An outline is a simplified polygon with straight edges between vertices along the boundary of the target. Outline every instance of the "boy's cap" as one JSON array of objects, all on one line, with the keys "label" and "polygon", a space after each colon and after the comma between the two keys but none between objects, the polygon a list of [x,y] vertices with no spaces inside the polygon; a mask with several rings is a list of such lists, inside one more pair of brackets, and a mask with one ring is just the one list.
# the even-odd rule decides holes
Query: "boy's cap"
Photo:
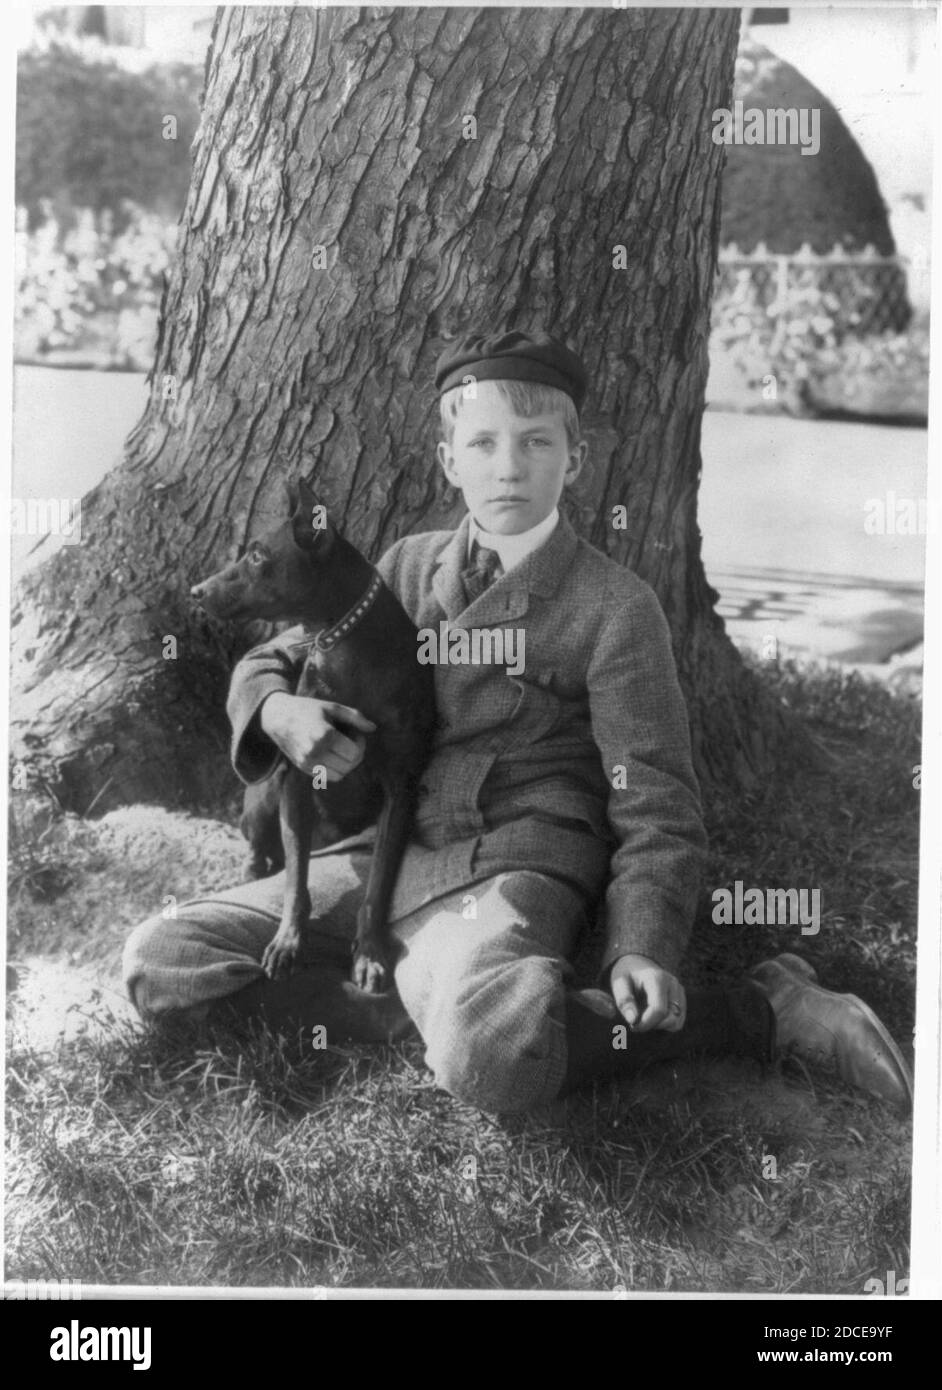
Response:
[{"label": "boy's cap", "polygon": [[440,396],[455,386],[463,385],[467,376],[479,381],[505,379],[530,382],[556,387],[571,397],[578,411],[582,407],[587,388],[587,372],[580,358],[561,341],[547,334],[528,334],[515,331],[493,336],[468,336],[449,345],[441,354],[436,365],[435,384]]}]

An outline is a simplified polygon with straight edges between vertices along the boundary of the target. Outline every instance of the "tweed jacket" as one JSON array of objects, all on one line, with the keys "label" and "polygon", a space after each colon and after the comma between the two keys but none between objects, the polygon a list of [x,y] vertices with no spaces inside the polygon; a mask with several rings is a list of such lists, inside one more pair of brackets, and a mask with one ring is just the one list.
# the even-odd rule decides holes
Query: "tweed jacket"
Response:
[{"label": "tweed jacket", "polygon": [[[522,868],[560,877],[579,887],[592,906],[604,893],[605,944],[602,970],[623,954],[639,953],[674,971],[684,950],[696,906],[705,841],[696,779],[692,768],[686,709],[677,678],[666,619],[652,590],[639,577],[580,539],[564,516],[546,541],[469,605],[460,576],[467,562],[469,516],[456,529],[406,537],[392,546],[376,567],[422,633],[503,629],[508,638],[502,665],[486,657],[456,665],[443,660],[450,644],[440,641],[435,674],[438,721],[431,760],[424,775],[413,837],[404,857],[390,910],[393,921],[439,896],[501,872]],[[286,648],[302,631],[294,627],[247,653],[234,670],[228,702],[234,771],[247,784],[266,778],[278,762],[277,750],[255,718],[268,693],[294,690],[300,668]],[[515,663],[505,659],[515,635]]]}]

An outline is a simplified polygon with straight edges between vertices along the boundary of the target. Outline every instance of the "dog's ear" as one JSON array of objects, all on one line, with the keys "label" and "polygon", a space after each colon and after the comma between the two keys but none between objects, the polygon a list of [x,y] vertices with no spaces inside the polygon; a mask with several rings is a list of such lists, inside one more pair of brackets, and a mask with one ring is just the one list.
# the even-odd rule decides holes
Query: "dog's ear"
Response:
[{"label": "dog's ear", "polygon": [[311,485],[302,475],[298,474],[294,477],[286,479],[284,483],[290,510],[292,514],[300,508],[310,512],[317,503],[316,495]]},{"label": "dog's ear", "polygon": [[317,499],[314,491],[311,485],[304,477],[299,475],[295,483],[296,495],[297,500],[296,505],[301,505],[309,514],[317,503]]},{"label": "dog's ear", "polygon": [[292,517],[294,539],[299,548],[310,553],[312,558],[318,562],[326,558],[332,548],[336,532],[329,519],[326,506],[318,502],[314,491],[304,479],[300,478],[297,485],[297,498]]}]

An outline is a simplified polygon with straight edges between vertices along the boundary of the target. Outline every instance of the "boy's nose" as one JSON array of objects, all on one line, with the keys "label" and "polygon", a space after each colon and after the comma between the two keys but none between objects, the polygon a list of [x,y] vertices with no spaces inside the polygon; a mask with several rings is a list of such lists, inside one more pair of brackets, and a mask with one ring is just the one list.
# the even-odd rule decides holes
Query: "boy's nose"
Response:
[{"label": "boy's nose", "polygon": [[524,470],[524,461],[522,453],[509,446],[500,452],[495,462],[495,472],[500,477],[520,477]]}]

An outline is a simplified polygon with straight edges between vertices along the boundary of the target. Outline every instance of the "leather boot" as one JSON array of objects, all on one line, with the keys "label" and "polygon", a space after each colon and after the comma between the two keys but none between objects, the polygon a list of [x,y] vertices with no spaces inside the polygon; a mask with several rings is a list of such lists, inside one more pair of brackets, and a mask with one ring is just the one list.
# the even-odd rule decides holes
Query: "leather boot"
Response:
[{"label": "leather boot", "polygon": [[912,1108],[913,1084],[911,1073],[892,1037],[871,1008],[855,995],[835,993],[819,986],[815,969],[799,957],[786,953],[755,966],[749,973],[769,999],[775,1012],[780,1056],[794,1055],[809,1064],[820,1066],[840,1076],[843,1081],[882,1098],[907,1111]]},{"label": "leather boot", "polygon": [[775,1024],[773,1011],[762,990],[749,981],[727,989],[696,990],[687,992],[687,1014],[683,1029],[676,1032],[657,1031],[628,1034],[626,1048],[616,1048],[613,1028],[625,1023],[609,993],[598,990],[568,991],[566,1003],[567,1069],[560,1095],[565,1095],[593,1081],[633,1075],[649,1063],[701,1055],[720,1056],[741,1055],[766,1063],[774,1058]]}]

